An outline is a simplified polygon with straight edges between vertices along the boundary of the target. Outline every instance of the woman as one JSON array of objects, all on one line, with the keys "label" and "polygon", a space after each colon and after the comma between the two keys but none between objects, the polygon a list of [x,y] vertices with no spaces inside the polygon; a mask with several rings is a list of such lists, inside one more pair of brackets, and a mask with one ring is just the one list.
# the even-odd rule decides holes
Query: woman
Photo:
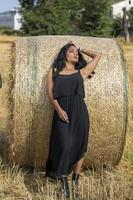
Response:
[{"label": "woman", "polygon": [[[57,178],[61,179],[62,187],[63,192],[65,197],[69,197],[70,193],[69,188],[67,177],[73,169],[72,180],[72,187],[78,187],[78,181],[80,173],[84,158],[84,154],[87,150],[88,139],[89,129],[89,115],[84,99],[85,95],[84,86],[84,80],[93,76],[95,72],[94,71],[99,60],[102,54],[94,51],[82,48],[78,48],[71,42],[70,42],[62,47],[60,51],[52,64],[50,69],[48,73],[48,95],[54,108],[54,113],[52,122],[52,126],[50,139],[49,152],[48,158],[46,164],[46,177],[48,176],[53,178]],[[87,63],[83,57],[82,53],[87,55],[92,58],[91,62]]]}]

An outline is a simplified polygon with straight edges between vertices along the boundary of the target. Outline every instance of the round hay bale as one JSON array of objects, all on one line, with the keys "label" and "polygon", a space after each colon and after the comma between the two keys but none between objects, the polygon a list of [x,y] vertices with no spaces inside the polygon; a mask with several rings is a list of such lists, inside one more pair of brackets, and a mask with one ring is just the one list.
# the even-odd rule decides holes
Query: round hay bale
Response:
[{"label": "round hay bale", "polygon": [[[96,73],[93,78],[84,80],[85,90],[85,100],[90,116],[90,129],[88,146],[83,167],[88,167],[102,165],[116,165],[120,160],[124,147],[127,123],[127,106],[128,102],[127,93],[127,81],[125,72],[125,68],[119,47],[114,39],[90,37],[78,36],[52,36],[43,36],[25,37],[17,39],[15,44],[16,48],[15,75],[15,84],[13,90],[13,124],[12,135],[13,141],[11,147],[11,151],[10,160],[22,166],[33,166],[44,167],[47,159],[49,148],[49,143],[53,112],[53,107],[48,99],[47,86],[47,75],[50,65],[58,51],[63,45],[72,40],[76,45],[102,52],[102,56],[95,70]],[[89,61],[89,57],[85,56],[84,57]]]},{"label": "round hay bale", "polygon": [[12,71],[12,48],[13,42],[12,44],[13,39],[8,41],[8,37],[6,42],[4,39],[6,38],[4,36],[2,41],[2,35],[0,38],[0,156],[7,161],[8,161],[8,156],[10,144],[10,132],[11,126],[10,122],[11,122],[10,118],[11,114],[11,110],[9,109],[13,106],[10,106],[10,98],[11,90],[10,92],[11,86],[11,82],[13,81],[13,77],[11,77]]}]

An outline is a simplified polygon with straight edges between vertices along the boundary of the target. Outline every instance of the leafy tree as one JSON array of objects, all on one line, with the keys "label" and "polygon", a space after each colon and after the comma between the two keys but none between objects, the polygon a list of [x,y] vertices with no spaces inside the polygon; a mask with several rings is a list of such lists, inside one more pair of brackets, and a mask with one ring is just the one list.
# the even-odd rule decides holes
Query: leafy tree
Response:
[{"label": "leafy tree", "polygon": [[83,13],[82,20],[80,24],[81,35],[82,34],[93,36],[110,36],[112,31],[112,21],[109,15],[110,9],[110,8],[112,1],[108,0],[94,0],[96,1],[87,0],[89,1],[83,0],[83,5],[85,9],[85,10]]},{"label": "leafy tree", "polygon": [[24,34],[31,35],[40,35],[45,34],[50,35],[48,34],[57,35],[81,35],[98,36],[102,36],[106,37],[111,35],[113,23],[109,15],[111,3],[115,0],[94,0],[96,1],[88,0],[19,0],[22,7],[22,17],[23,15],[22,24],[22,30]]},{"label": "leafy tree", "polygon": [[80,7],[79,0],[40,0],[36,1],[30,0],[20,0],[23,9],[22,10],[23,21],[22,22],[23,26],[22,27],[22,31],[27,34],[31,35],[52,34],[75,34],[80,18],[80,16],[78,12],[77,12]]},{"label": "leafy tree", "polygon": [[121,17],[117,17],[113,19],[113,26],[112,35],[115,36],[115,37],[123,34],[123,19]]},{"label": "leafy tree", "polygon": [[128,14],[129,18],[130,30],[132,30],[133,32],[133,7],[129,10]]},{"label": "leafy tree", "polygon": [[22,8],[31,9],[34,5],[36,1],[34,0],[19,0],[20,4],[21,4]]}]

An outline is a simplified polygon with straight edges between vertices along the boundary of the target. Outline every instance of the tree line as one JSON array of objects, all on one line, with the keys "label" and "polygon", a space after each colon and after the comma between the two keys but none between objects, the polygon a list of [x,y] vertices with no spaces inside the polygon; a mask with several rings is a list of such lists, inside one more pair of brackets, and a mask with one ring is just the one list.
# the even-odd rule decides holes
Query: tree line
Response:
[{"label": "tree line", "polygon": [[[110,17],[111,9],[111,5],[117,0],[93,0],[95,1],[89,0],[19,0],[22,7],[22,26],[21,30],[24,34],[29,35],[59,35],[85,35],[101,37],[106,37],[115,36],[119,35],[122,28],[122,21],[118,18],[114,20]],[[130,20],[132,23],[133,15],[133,11],[131,11],[130,16]]]}]

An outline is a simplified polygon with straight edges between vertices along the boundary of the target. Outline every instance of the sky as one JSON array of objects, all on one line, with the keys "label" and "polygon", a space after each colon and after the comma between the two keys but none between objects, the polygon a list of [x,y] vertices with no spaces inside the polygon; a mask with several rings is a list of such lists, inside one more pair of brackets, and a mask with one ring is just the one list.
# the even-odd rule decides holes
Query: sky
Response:
[{"label": "sky", "polygon": [[10,10],[15,6],[19,5],[19,1],[17,0],[0,0],[0,12],[2,12]]}]

